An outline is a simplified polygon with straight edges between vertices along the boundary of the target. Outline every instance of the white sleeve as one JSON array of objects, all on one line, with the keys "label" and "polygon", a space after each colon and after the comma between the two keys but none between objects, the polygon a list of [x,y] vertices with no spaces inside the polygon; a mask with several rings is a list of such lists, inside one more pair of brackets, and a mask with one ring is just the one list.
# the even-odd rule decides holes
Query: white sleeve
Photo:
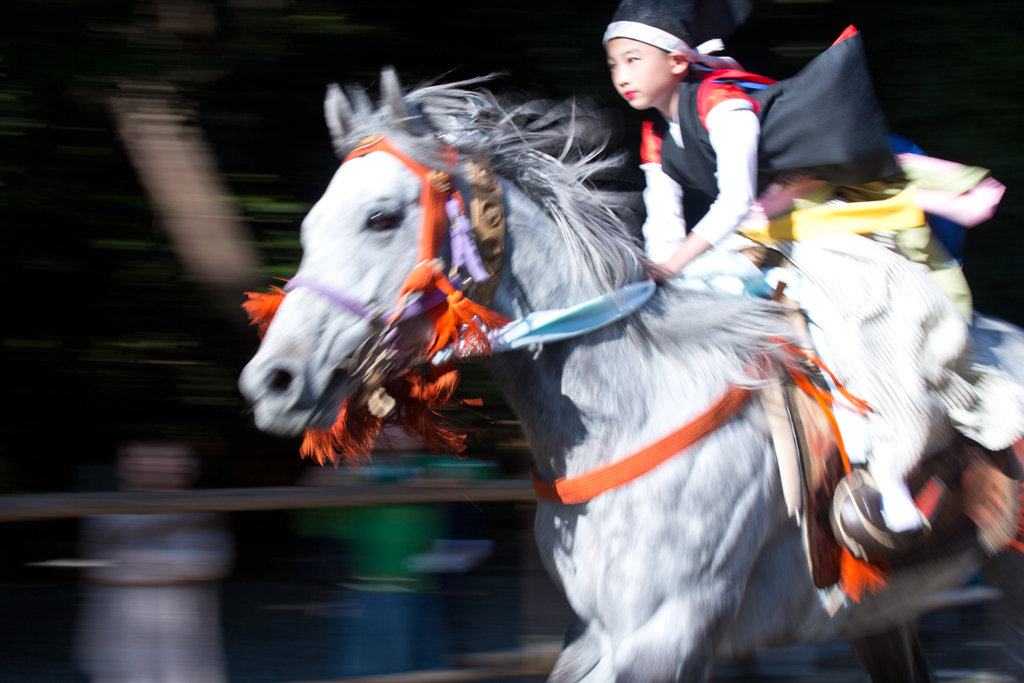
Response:
[{"label": "white sleeve", "polygon": [[711,144],[717,156],[717,170],[716,175],[719,194],[707,213],[692,231],[714,245],[733,232],[746,216],[755,197],[758,159],[757,152],[760,133],[760,123],[749,101],[732,98],[716,105],[705,118]]},{"label": "white sleeve", "polygon": [[686,236],[685,221],[682,211],[682,188],[662,170],[662,165],[650,162],[640,165],[646,176],[646,186],[643,193],[647,216],[642,228],[647,258],[657,263],[665,261],[673,255],[679,248]]}]

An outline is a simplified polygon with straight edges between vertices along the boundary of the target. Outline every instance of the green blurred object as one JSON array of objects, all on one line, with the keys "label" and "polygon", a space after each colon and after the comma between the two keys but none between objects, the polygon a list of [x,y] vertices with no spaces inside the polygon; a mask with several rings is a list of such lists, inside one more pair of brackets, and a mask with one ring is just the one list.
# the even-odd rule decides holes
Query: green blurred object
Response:
[{"label": "green blurred object", "polygon": [[424,457],[421,461],[425,479],[434,480],[475,481],[498,479],[501,474],[497,463],[490,461],[467,459],[452,459],[441,457]]},{"label": "green blurred object", "polygon": [[413,555],[426,552],[432,547],[433,541],[446,535],[444,508],[439,506],[402,505],[353,508],[330,508],[295,511],[293,527],[297,536],[308,539],[334,539],[344,544],[349,572],[362,590],[387,591],[416,591],[429,590],[435,587],[435,575],[412,572],[406,561]]}]

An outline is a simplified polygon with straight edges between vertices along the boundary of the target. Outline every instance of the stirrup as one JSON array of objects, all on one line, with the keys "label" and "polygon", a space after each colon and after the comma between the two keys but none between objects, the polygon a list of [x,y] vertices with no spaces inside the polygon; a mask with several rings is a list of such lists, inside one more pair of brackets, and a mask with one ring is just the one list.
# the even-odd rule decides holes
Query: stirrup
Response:
[{"label": "stirrup", "polygon": [[924,527],[904,532],[894,532],[887,527],[881,511],[881,495],[875,482],[866,469],[855,469],[836,486],[830,513],[831,526],[836,540],[852,554],[859,559],[874,563],[887,563],[900,554],[920,544],[930,532],[930,526],[926,523]]}]

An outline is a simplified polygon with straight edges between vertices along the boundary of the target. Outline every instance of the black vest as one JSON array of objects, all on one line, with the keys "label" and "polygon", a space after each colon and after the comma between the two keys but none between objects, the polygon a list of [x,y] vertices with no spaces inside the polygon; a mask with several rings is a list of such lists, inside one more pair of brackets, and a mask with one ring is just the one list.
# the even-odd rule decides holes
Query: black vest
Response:
[{"label": "black vest", "polygon": [[[858,185],[897,175],[899,170],[888,141],[889,128],[875,96],[860,34],[856,33],[831,47],[808,64],[795,76],[760,90],[749,90],[748,95],[760,105],[761,134],[758,150],[758,193],[781,171],[795,170],[836,185]],[[718,194],[716,157],[707,132],[698,117],[698,92],[702,82],[687,80],[679,86],[679,118],[683,149],[676,145],[663,120],[656,125],[662,134],[661,158],[663,171],[684,188],[684,210],[688,226],[695,225]]]}]

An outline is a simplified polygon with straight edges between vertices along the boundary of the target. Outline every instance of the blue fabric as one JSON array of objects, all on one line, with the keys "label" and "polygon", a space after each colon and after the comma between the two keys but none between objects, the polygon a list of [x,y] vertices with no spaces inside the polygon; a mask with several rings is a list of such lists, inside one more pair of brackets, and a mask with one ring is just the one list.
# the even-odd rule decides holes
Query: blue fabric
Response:
[{"label": "blue fabric", "polygon": [[925,155],[925,152],[914,142],[896,133],[890,133],[888,137],[890,145],[894,154],[909,153]]},{"label": "blue fabric", "polygon": [[962,225],[957,224],[951,220],[926,213],[926,218],[933,235],[939,239],[952,256],[956,258],[957,262],[962,264],[962,257],[965,240],[966,230]]},{"label": "blue fabric", "polygon": [[[949,252],[961,264],[966,232],[964,227],[948,219],[929,214],[925,214],[928,224],[934,236],[939,239]],[[910,140],[895,133],[890,133],[889,140],[894,154],[909,153],[925,155],[923,149]]]}]

